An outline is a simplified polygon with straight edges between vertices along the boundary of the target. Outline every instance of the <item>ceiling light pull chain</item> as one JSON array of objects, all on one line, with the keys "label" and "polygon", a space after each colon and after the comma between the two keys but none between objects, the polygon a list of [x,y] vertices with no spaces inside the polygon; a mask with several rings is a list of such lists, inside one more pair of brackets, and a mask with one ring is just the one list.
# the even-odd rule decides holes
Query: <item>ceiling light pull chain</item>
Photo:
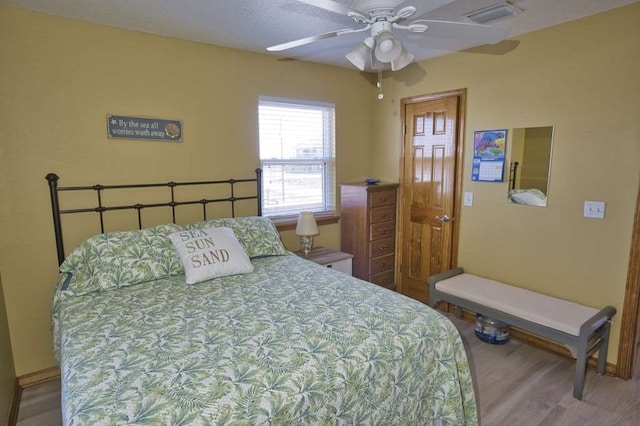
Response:
[{"label": "ceiling light pull chain", "polygon": [[382,70],[380,67],[378,70],[378,78],[377,83],[376,85],[378,89],[378,93],[377,98],[378,100],[382,100],[384,98],[384,94],[382,92]]}]

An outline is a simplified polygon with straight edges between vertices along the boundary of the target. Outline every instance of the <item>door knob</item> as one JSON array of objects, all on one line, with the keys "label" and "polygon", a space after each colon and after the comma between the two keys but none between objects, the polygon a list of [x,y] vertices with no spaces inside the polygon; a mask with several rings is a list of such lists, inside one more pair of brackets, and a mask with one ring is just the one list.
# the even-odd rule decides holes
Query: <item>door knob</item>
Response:
[{"label": "door knob", "polygon": [[448,222],[452,220],[449,216],[445,214],[445,215],[440,216],[436,216],[436,220],[443,222]]}]

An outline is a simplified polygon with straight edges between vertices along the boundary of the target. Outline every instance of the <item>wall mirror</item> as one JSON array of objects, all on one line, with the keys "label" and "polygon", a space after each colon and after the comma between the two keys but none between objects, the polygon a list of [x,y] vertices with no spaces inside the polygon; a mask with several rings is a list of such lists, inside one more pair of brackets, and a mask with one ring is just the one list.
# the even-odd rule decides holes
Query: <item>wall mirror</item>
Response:
[{"label": "wall mirror", "polygon": [[547,202],[553,135],[553,126],[539,127],[514,128],[512,132],[511,156],[510,160],[509,179],[508,200],[513,203],[545,207]]}]

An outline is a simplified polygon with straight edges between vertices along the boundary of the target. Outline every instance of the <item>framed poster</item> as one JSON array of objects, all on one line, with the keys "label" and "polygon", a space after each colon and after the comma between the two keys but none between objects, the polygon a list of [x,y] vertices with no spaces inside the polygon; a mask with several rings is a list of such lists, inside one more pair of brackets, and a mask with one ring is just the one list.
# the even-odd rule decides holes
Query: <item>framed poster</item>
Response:
[{"label": "framed poster", "polygon": [[504,176],[505,156],[507,129],[501,129],[499,130],[486,130],[474,132],[474,153],[472,169],[472,181],[487,182],[504,182]]}]

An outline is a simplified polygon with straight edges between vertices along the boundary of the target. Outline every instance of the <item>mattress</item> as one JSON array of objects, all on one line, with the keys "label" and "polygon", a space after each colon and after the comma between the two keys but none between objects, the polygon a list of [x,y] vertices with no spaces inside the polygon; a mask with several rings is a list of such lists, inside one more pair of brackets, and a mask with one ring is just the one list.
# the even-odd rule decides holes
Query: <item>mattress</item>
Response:
[{"label": "mattress", "polygon": [[252,258],[254,272],[214,279],[187,286],[184,275],[174,275],[129,286],[73,295],[65,291],[72,274],[62,274],[55,292],[52,314],[54,349],[61,368],[63,424],[68,425],[157,424],[209,425],[214,424],[434,424],[477,425],[477,409],[470,371],[462,341],[455,327],[447,318],[424,304],[290,254]]}]

